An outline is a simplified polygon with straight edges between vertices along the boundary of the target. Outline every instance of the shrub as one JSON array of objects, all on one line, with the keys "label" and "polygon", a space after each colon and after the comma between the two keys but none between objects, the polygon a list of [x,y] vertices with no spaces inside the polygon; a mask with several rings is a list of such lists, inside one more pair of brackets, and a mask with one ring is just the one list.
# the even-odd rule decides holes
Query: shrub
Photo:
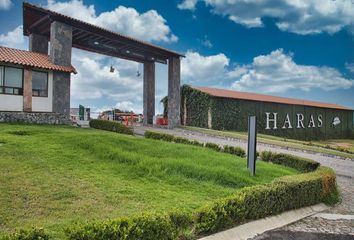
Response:
[{"label": "shrub", "polygon": [[175,138],[173,135],[156,132],[150,131],[145,131],[144,135],[146,138],[150,138],[152,139],[168,141],[169,142],[173,142]]},{"label": "shrub", "polygon": [[232,146],[226,145],[223,147],[223,151],[226,153],[228,153],[236,155],[241,157],[245,157],[246,153],[245,154],[245,150],[240,147],[236,146]]},{"label": "shrub", "polygon": [[282,165],[296,169],[300,171],[301,172],[310,172],[315,170],[319,167],[319,163],[310,159],[303,158],[292,155],[281,153],[276,153],[269,151],[262,151],[261,154],[260,158],[264,161]]},{"label": "shrub", "polygon": [[208,142],[205,144],[205,147],[218,151],[221,151],[222,149],[219,145],[214,143]]},{"label": "shrub", "polygon": [[186,138],[178,137],[176,137],[172,140],[176,143],[189,144],[190,144],[190,140]]},{"label": "shrub", "polygon": [[89,224],[79,225],[68,229],[67,232],[69,239],[74,240],[91,240],[98,239],[113,240],[120,239],[118,240],[138,239],[142,240],[163,239],[169,240],[176,239],[190,226],[192,219],[190,215],[180,212],[176,212],[166,215],[148,214],[146,213],[139,216],[128,218],[124,218],[103,222],[98,222]]},{"label": "shrub", "polygon": [[91,128],[94,128],[109,131],[120,133],[124,134],[133,135],[133,131],[129,128],[122,124],[117,122],[104,120],[94,119],[92,120],[90,120],[89,124]]},{"label": "shrub", "polygon": [[178,137],[173,136],[173,135],[156,132],[150,131],[145,131],[144,136],[147,138],[159,140],[163,140],[165,141],[178,143],[185,144],[193,145],[198,146],[204,146],[204,144],[195,140],[190,140],[186,138]]},{"label": "shrub", "polygon": [[49,236],[45,233],[44,229],[40,228],[34,228],[30,230],[24,230],[22,229],[18,232],[8,236],[3,237],[2,240],[48,240],[49,238]]},{"label": "shrub", "polygon": [[196,141],[197,140],[191,140],[190,139],[189,144],[202,147],[204,146],[204,143]]},{"label": "shrub", "polygon": [[195,228],[196,234],[212,233],[239,223],[279,213],[284,211],[315,204],[322,201],[327,203],[329,198],[337,200],[338,194],[335,182],[335,174],[331,169],[322,167],[315,172],[283,177],[279,178],[268,184],[243,188],[230,197],[218,200],[197,210],[195,214]]}]

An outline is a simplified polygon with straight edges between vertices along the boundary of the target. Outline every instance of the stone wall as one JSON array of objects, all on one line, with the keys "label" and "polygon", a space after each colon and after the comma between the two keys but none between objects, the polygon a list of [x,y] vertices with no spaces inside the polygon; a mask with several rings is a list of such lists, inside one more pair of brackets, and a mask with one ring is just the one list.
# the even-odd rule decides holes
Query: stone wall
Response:
[{"label": "stone wall", "polygon": [[70,120],[66,114],[55,113],[33,112],[0,112],[0,122],[15,123],[24,123],[45,124],[71,124]]}]

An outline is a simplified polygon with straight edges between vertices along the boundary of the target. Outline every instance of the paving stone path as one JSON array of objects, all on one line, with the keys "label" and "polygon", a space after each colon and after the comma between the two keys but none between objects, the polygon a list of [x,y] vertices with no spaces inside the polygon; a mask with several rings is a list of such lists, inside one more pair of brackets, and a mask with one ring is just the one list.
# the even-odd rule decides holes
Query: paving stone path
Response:
[{"label": "paving stone path", "polygon": [[[258,236],[253,240],[278,239],[354,239],[354,159],[343,159],[333,156],[324,155],[320,153],[307,152],[259,143],[256,149],[260,151],[267,150],[291,154],[312,159],[321,163],[321,165],[330,167],[335,170],[339,187],[342,194],[342,202],[322,213],[311,216],[289,225]],[[147,130],[157,131],[191,139],[203,142],[212,142],[221,145],[230,145],[239,146],[245,149],[247,148],[247,142],[241,139],[229,138],[214,136],[194,131],[182,129],[170,129],[146,127],[135,127],[135,133],[141,135]]]}]

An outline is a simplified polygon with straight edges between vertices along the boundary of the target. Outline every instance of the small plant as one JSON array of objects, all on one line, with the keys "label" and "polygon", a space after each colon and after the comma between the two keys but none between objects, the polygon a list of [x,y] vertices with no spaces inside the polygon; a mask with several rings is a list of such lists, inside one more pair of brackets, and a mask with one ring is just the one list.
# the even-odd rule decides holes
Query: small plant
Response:
[{"label": "small plant", "polygon": [[18,232],[8,236],[6,236],[1,240],[48,240],[49,238],[48,234],[41,228],[34,228],[30,230],[24,230],[22,229]]},{"label": "small plant", "polygon": [[245,154],[245,150],[240,147],[236,146],[225,145],[223,148],[223,151],[226,153],[228,153],[236,155],[241,157],[245,157],[246,153]]},{"label": "small plant", "polygon": [[218,151],[222,151],[222,148],[217,144],[209,142],[208,141],[205,145],[206,148],[208,148]]}]

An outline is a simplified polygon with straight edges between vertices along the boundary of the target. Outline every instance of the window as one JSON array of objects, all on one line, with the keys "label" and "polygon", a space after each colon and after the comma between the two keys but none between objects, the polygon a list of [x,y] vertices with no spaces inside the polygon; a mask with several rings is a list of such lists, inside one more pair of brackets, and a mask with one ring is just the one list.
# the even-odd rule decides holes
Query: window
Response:
[{"label": "window", "polygon": [[0,93],[3,93],[3,89],[4,83],[3,79],[4,75],[4,67],[2,66],[0,66]]},{"label": "window", "polygon": [[41,97],[48,97],[48,73],[46,72],[32,71],[32,96]]},{"label": "window", "polygon": [[23,70],[19,68],[0,66],[0,93],[7,94],[18,95],[22,95],[23,93]]}]

